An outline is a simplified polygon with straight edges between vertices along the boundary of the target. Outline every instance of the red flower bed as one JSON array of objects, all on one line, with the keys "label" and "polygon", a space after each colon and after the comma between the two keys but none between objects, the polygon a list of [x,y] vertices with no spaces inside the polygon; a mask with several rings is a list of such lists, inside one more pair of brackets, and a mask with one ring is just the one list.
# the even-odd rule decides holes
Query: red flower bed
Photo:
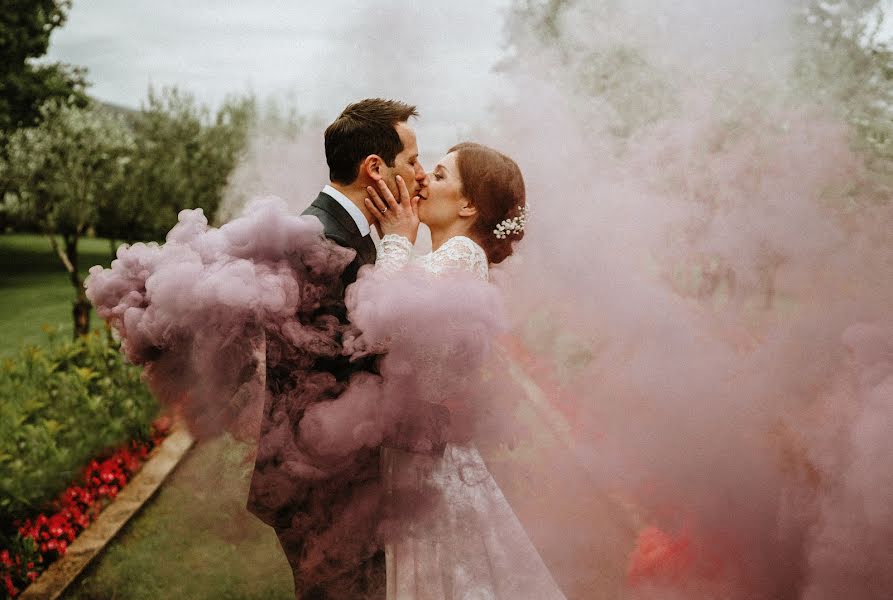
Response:
[{"label": "red flower bed", "polygon": [[14,598],[44,570],[54,561],[65,555],[69,544],[96,519],[102,510],[120,491],[140,468],[153,448],[160,444],[170,431],[171,423],[169,418],[162,417],[153,422],[151,440],[144,442],[133,441],[119,448],[110,456],[101,461],[93,460],[84,468],[82,479],[65,490],[52,505],[52,512],[42,513],[21,523],[17,523],[18,533],[11,548],[0,550],[0,598]]}]

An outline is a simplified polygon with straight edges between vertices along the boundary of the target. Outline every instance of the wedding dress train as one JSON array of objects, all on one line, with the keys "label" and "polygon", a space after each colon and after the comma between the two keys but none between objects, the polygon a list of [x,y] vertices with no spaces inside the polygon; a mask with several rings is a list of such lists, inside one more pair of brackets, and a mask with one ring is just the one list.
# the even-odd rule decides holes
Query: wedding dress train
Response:
[{"label": "wedding dress train", "polygon": [[[386,493],[431,502],[418,508],[407,517],[394,519],[398,524],[386,544],[387,600],[531,599],[544,600],[565,598],[486,466],[480,454],[472,444],[447,444],[441,457],[390,448],[382,448],[382,471]],[[488,264],[485,253],[473,240],[461,236],[452,238],[432,253],[413,259],[411,242],[401,236],[385,235],[376,265],[383,269],[398,270],[413,260],[427,271],[436,274],[462,269],[486,280],[488,276]]]}]

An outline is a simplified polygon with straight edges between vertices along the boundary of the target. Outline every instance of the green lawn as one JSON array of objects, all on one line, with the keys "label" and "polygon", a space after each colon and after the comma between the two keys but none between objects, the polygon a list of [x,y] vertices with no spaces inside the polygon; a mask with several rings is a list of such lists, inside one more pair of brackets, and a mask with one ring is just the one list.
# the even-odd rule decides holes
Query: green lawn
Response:
[{"label": "green lawn", "polygon": [[[159,492],[112,542],[89,571],[72,586],[65,598],[78,599],[124,598],[137,600],[162,598],[217,599],[293,599],[292,573],[272,531],[244,509],[251,464],[243,463],[244,447],[221,438],[195,447]],[[22,234],[1,234],[0,243],[0,356],[12,354],[24,343],[45,345],[44,325],[59,326],[61,335],[71,336],[72,326],[71,308],[74,292],[65,269],[45,236]],[[90,266],[97,264],[108,266],[111,261],[109,241],[102,239],[83,239],[80,244],[79,266],[84,278]],[[93,329],[103,326],[94,312],[90,318]]]},{"label": "green lawn", "polygon": [[200,444],[193,448],[155,497],[127,525],[109,546],[63,596],[64,600],[103,600],[117,598],[132,600],[153,600],[161,598],[180,598],[194,600],[262,600],[291,600],[294,596],[291,571],[272,529],[259,521],[244,509],[252,463],[243,461],[245,447],[225,437]]},{"label": "green lawn", "polygon": [[[64,597],[70,600],[125,598],[134,600],[163,598],[216,599],[293,599],[292,573],[272,530],[244,509],[252,463],[243,461],[244,447],[228,439],[218,439],[195,446],[152,501],[148,502]],[[42,325],[60,326],[61,335],[70,336],[72,328],[71,308],[74,292],[64,268],[44,235],[0,234],[0,356],[12,354],[24,343],[45,344]],[[79,267],[85,277],[90,266],[97,264],[108,266],[111,261],[109,242],[103,239],[83,239],[80,244]],[[100,328],[101,322],[93,313],[90,326]]]},{"label": "green lawn", "polygon": [[[75,294],[62,263],[51,247],[48,239],[44,236],[24,234],[1,234],[0,239],[0,350],[0,356],[15,352],[23,343],[41,344],[45,337],[41,329],[42,325],[60,326],[62,335],[70,336],[72,329],[72,302]],[[79,260],[82,277],[86,276],[89,267],[95,264],[109,265],[111,261],[109,242],[103,239],[83,239],[79,246],[80,253]],[[91,327],[100,327],[101,323],[94,313],[91,318]]]}]

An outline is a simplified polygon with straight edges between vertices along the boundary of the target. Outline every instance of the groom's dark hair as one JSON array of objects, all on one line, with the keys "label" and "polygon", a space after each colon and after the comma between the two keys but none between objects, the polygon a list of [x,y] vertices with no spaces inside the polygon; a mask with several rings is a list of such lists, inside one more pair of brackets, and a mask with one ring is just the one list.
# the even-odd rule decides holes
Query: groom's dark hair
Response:
[{"label": "groom's dark hair", "polygon": [[398,123],[407,121],[411,116],[418,116],[416,107],[399,101],[374,98],[365,99],[347,106],[342,112],[327,128],[324,135],[326,160],[329,167],[331,181],[346,185],[353,183],[357,179],[360,162],[371,154],[376,154],[390,167],[394,166],[395,158],[404,148],[395,127]]}]

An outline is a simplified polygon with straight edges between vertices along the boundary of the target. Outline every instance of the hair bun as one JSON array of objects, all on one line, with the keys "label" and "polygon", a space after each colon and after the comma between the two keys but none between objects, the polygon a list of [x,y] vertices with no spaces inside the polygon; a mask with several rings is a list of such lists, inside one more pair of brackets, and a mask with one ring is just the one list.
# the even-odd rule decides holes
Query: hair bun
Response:
[{"label": "hair bun", "polygon": [[474,143],[465,142],[452,147],[449,152],[457,152],[457,164],[462,184],[462,192],[477,208],[478,216],[472,229],[472,234],[485,251],[491,264],[498,264],[513,253],[513,244],[523,238],[528,216],[524,180],[518,165],[509,157],[489,147]]}]

